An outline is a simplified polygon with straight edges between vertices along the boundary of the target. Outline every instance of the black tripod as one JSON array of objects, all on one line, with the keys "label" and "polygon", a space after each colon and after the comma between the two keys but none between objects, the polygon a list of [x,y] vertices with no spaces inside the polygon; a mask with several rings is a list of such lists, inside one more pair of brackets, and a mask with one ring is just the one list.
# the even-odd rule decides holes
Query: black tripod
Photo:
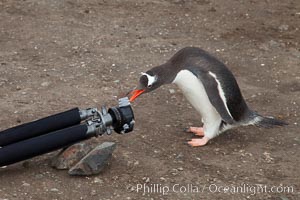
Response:
[{"label": "black tripod", "polygon": [[0,166],[5,166],[56,150],[90,138],[95,136],[112,133],[112,129],[118,133],[127,133],[132,131],[134,126],[134,114],[127,97],[119,99],[119,106],[110,108],[108,110],[103,106],[100,112],[95,108],[80,110],[76,108],[32,122],[20,125],[0,132]]}]

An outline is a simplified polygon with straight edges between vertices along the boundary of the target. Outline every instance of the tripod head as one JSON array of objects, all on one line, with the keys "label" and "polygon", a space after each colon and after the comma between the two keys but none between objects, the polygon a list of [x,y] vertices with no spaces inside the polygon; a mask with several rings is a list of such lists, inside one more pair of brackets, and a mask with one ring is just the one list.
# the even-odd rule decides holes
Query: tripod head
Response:
[{"label": "tripod head", "polygon": [[80,110],[80,115],[81,119],[88,119],[87,123],[88,125],[88,134],[95,134],[95,136],[105,134],[110,135],[113,129],[116,133],[122,134],[127,133],[133,131],[134,125],[135,124],[133,111],[128,98],[124,96],[124,98],[119,99],[119,106],[112,107],[107,110],[105,106],[102,106],[100,111],[95,108],[91,108],[84,110]]}]

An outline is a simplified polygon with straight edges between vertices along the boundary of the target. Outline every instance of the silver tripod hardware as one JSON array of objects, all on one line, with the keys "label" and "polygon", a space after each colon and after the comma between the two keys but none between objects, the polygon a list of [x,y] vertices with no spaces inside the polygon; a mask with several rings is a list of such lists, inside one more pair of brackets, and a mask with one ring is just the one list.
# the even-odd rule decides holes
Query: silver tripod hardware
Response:
[{"label": "silver tripod hardware", "polygon": [[109,135],[112,134],[112,130],[120,134],[131,132],[133,130],[135,122],[134,119],[133,111],[130,104],[128,97],[125,97],[118,100],[119,105],[115,107],[112,107],[107,110],[105,106],[102,106],[100,112],[95,108],[86,109],[81,112],[81,116],[87,119],[88,129],[88,134],[92,134],[96,136],[105,134]]},{"label": "silver tripod hardware", "polygon": [[95,115],[98,111],[97,108],[90,108],[86,109],[83,109],[79,111],[80,117],[81,120],[85,120],[95,116]]},{"label": "silver tripod hardware", "polygon": [[112,118],[108,112],[105,106],[102,106],[100,111],[97,110],[94,114],[92,118],[86,122],[88,125],[88,134],[92,134],[95,136],[97,136],[105,134],[109,135],[112,134]]}]

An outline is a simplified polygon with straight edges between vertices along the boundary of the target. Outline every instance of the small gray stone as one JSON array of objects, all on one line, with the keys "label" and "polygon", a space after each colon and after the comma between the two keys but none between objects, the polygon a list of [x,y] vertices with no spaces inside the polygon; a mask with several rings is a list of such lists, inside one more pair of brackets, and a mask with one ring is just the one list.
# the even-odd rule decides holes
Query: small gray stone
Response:
[{"label": "small gray stone", "polygon": [[27,187],[31,186],[30,185],[29,183],[23,182],[22,186]]},{"label": "small gray stone", "polygon": [[97,191],[96,190],[92,190],[91,193],[92,197],[93,196],[97,195]]},{"label": "small gray stone", "polygon": [[175,92],[175,90],[173,89],[169,89],[170,94],[174,94]]},{"label": "small gray stone", "polygon": [[41,83],[41,86],[46,87],[50,85],[50,82],[45,82]]},{"label": "small gray stone", "polygon": [[273,47],[280,47],[281,46],[280,43],[277,42],[273,40],[270,40],[269,43],[270,46]]},{"label": "small gray stone", "polygon": [[184,170],[181,166],[180,168],[179,166],[178,171],[183,171]]},{"label": "small gray stone", "polygon": [[116,144],[112,142],[104,142],[104,143],[98,146],[91,151],[84,157],[73,167],[68,171],[69,175],[79,175],[83,176],[99,174],[108,164],[109,161],[112,156],[112,152],[116,149]]},{"label": "small gray stone", "polygon": [[287,31],[289,29],[289,25],[285,24],[280,25],[278,28],[280,31]]},{"label": "small gray stone", "polygon": [[93,182],[96,183],[98,183],[102,184],[103,182],[103,180],[97,177],[96,177]]},{"label": "small gray stone", "polygon": [[58,192],[60,191],[56,188],[51,188],[50,191],[53,192]]}]

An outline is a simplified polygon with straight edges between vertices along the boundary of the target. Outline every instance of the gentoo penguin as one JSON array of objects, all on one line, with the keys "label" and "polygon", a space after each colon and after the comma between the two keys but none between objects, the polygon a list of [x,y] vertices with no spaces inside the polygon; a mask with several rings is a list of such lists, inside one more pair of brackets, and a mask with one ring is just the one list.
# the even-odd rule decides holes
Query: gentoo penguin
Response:
[{"label": "gentoo penguin", "polygon": [[240,126],[254,125],[262,127],[282,126],[287,125],[285,122],[269,117],[265,117],[251,110],[247,105],[242,95],[236,80],[231,71],[219,60],[200,48],[191,47],[187,47],[180,50],[169,60],[165,63],[155,67],[142,74],[139,80],[139,85],[131,93],[130,101],[132,102],[140,95],[154,90],[164,84],[175,83],[182,91],[184,95],[195,109],[199,112],[202,118],[203,127],[190,127],[188,131],[202,137],[190,140],[188,144],[192,146],[203,146],[211,139],[215,137],[219,134],[229,129]]}]

